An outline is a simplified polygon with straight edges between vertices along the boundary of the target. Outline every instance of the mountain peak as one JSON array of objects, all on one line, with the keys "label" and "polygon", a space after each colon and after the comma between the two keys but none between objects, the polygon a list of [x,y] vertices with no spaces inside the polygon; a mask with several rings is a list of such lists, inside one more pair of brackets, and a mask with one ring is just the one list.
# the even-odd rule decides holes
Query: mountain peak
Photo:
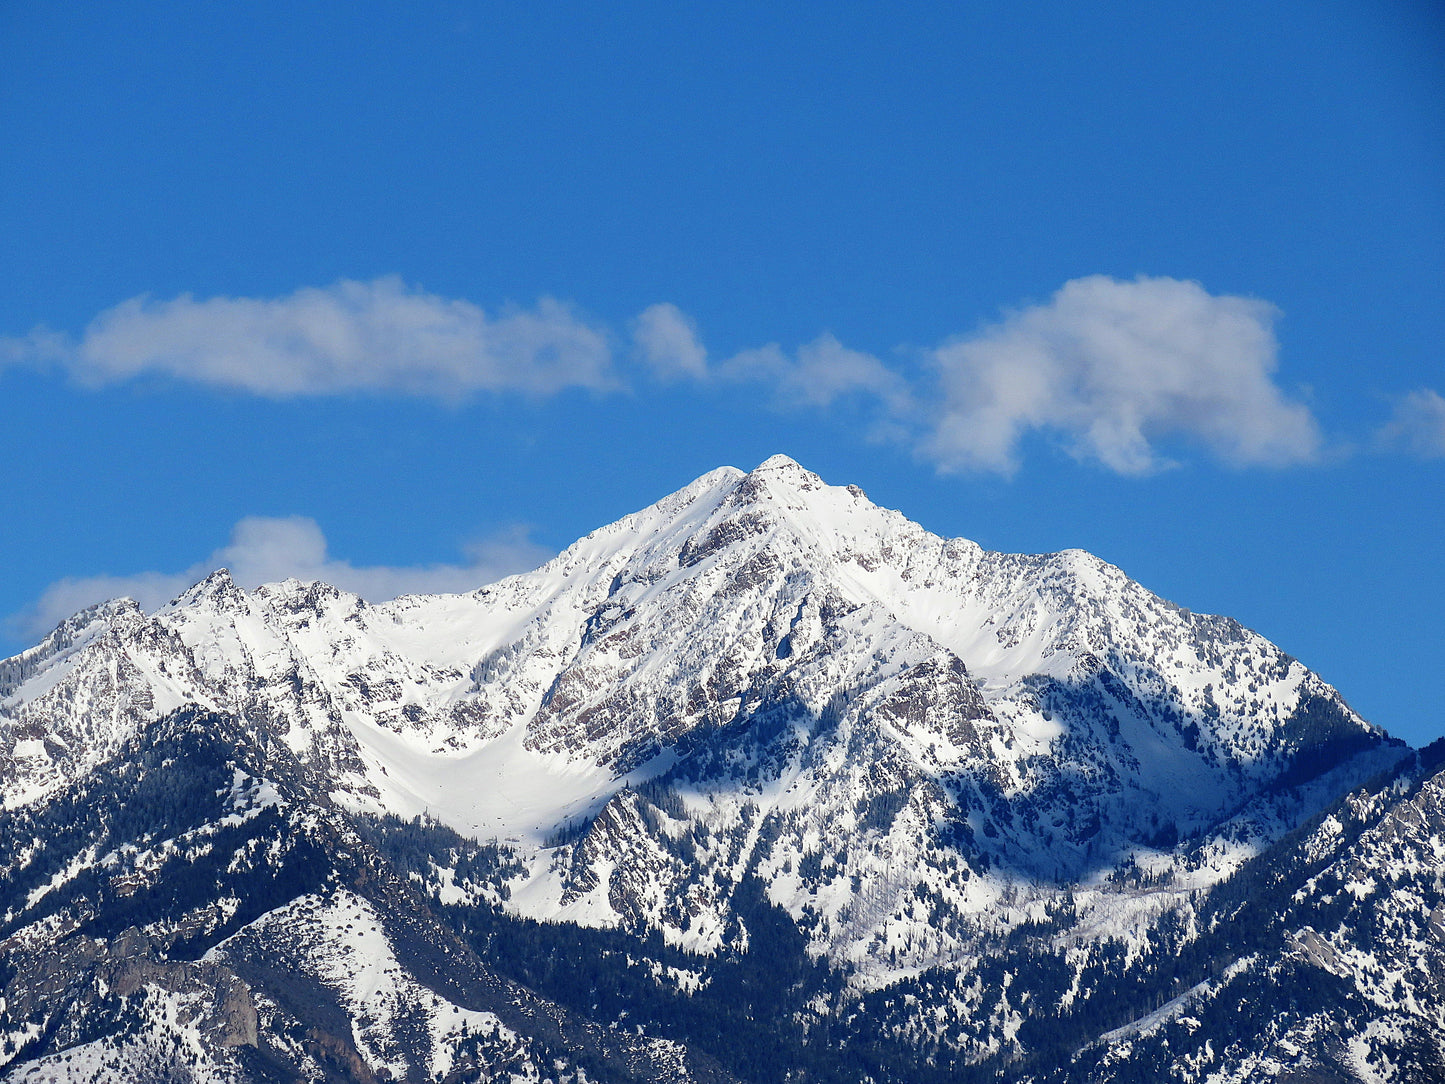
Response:
[{"label": "mountain peak", "polygon": [[[1354,1080],[1445,1079],[1434,1060],[1417,1073],[1388,1069],[1439,1045],[1442,788],[1398,773],[1402,750],[1362,722],[1320,678],[1238,623],[1182,612],[1082,550],[1016,556],[941,537],[780,455],[747,472],[723,466],[578,541],[545,566],[469,594],[415,595],[371,607],[319,581],[286,580],[244,591],[220,568],[150,618],[129,600],[91,607],[0,672],[0,1077],[85,1079],[324,1079],[335,1065],[358,1079],[583,1079],[555,1056],[563,1047],[587,1054],[587,1080],[727,1084],[786,1077],[860,1082],[868,1064],[890,1065],[890,1078],[1119,1083],[1128,1078],[1258,1080],[1254,1052],[1332,1080],[1348,1055]],[[708,1061],[687,1072],[686,1041],[734,1058],[739,1035],[768,1044],[736,1079]],[[740,1015],[732,1002],[750,974],[769,999]],[[845,1043],[863,1052],[858,1076],[831,1052]]]},{"label": "mountain peak", "polygon": [[187,608],[203,601],[208,601],[218,604],[230,602],[244,598],[244,592],[233,578],[228,568],[222,567],[210,573],[204,578],[185,590],[167,605],[164,610],[175,610]]},{"label": "mountain peak", "polygon": [[808,470],[788,455],[778,454],[768,458],[745,476],[756,484],[764,483],[783,484],[790,488],[805,491],[823,488],[827,485],[820,476]]},{"label": "mountain peak", "polygon": [[751,473],[785,473],[801,474],[811,478],[818,477],[804,468],[796,461],[787,455],[779,453],[770,457],[757,466]]}]

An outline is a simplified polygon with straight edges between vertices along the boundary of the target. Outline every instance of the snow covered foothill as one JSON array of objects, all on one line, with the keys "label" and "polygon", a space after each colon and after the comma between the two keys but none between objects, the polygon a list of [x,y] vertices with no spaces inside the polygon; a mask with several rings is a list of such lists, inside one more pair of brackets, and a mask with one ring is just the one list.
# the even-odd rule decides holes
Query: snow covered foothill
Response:
[{"label": "snow covered foothill", "polygon": [[404,1079],[417,1067],[431,1079],[444,1077],[452,1071],[458,1046],[468,1037],[483,1057],[501,1064],[517,1058],[524,1043],[492,1013],[468,1010],[451,1002],[414,979],[397,959],[382,917],[368,900],[342,889],[328,896],[304,895],[254,921],[206,953],[206,961],[224,964],[247,958],[241,943],[256,941],[304,975],[330,991],[352,1025],[350,1040],[372,1073],[384,1070],[394,1079]]}]

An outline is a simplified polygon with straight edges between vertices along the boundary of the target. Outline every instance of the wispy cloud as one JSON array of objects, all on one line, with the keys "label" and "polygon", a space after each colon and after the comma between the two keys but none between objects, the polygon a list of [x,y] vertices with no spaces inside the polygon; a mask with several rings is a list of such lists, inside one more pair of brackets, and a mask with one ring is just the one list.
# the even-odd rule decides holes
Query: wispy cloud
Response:
[{"label": "wispy cloud", "polygon": [[1012,472],[1019,466],[1019,443],[1025,434],[1036,429],[1060,435],[1071,453],[1127,475],[1144,474],[1169,464],[1158,443],[1179,438],[1202,445],[1229,466],[1282,466],[1316,460],[1322,437],[1310,410],[1276,385],[1277,344],[1272,330],[1277,311],[1267,303],[1242,297],[1211,295],[1197,283],[1167,278],[1139,278],[1131,282],[1095,276],[1069,281],[1045,304],[1023,309],[974,334],[950,340],[931,352],[941,386],[942,405],[918,446],[940,469]]},{"label": "wispy cloud", "polygon": [[1421,458],[1433,458],[1445,456],[1445,398],[1432,389],[1422,388],[1411,392],[1397,399],[1391,419],[1377,434],[1379,442],[1382,446],[1402,448]]},{"label": "wispy cloud", "polygon": [[638,355],[659,379],[669,381],[684,377],[700,379],[707,375],[707,353],[699,339],[695,322],[672,303],[658,303],[645,309],[634,322],[633,339]]},{"label": "wispy cloud", "polygon": [[719,375],[726,379],[754,381],[770,387],[777,401],[784,406],[830,407],[841,398],[860,395],[876,399],[889,414],[902,415],[912,410],[912,396],[906,380],[875,357],[845,347],[832,334],[824,334],[790,355],[776,344],[741,352],[719,366]]},{"label": "wispy cloud", "polygon": [[530,540],[525,529],[515,528],[487,537],[466,548],[464,563],[415,566],[357,566],[331,555],[323,531],[312,518],[298,517],[246,517],[234,525],[229,542],[199,563],[177,573],[150,571],[127,575],[107,575],[63,579],[49,586],[35,603],[7,620],[14,634],[31,641],[46,634],[63,619],[93,603],[128,596],[149,611],[164,605],[217,568],[227,567],[238,584],[247,589],[288,578],[327,582],[376,603],[410,593],[466,592],[511,574],[537,567],[553,554]]},{"label": "wispy cloud", "polygon": [[1243,297],[1210,295],[1198,282],[1142,277],[1129,282],[1093,275],[1066,283],[1047,304],[1026,307],[972,334],[954,337],[924,353],[932,377],[908,377],[871,355],[852,350],[827,334],[789,354],[776,344],[738,353],[710,370],[710,376],[759,383],[777,405],[827,408],[846,395],[874,399],[880,416],[873,432],[911,445],[920,456],[944,472],[979,471],[1012,475],[1020,465],[1020,444],[1027,434],[1038,431],[1060,438],[1070,453],[1125,475],[1143,475],[1171,464],[1161,447],[1192,443],[1230,466],[1284,466],[1315,461],[1321,453],[1322,437],[1310,409],[1275,383],[1278,350],[1272,327],[1278,313],[1269,303]]},{"label": "wispy cloud", "polygon": [[326,288],[304,288],[282,298],[132,298],[98,315],[76,341],[44,329],[4,341],[3,357],[60,365],[85,385],[106,385],[150,374],[278,398],[358,392],[386,392],[454,398],[478,392],[514,391],[543,396],[571,387],[602,389],[615,385],[607,331],[585,321],[564,303],[545,298],[532,309],[510,308],[493,317],[466,300],[447,299],[408,287],[396,276],[365,282],[343,281]]},{"label": "wispy cloud", "polygon": [[[131,299],[99,315],[77,339],[41,329],[23,338],[0,339],[0,362],[58,365],[83,385],[105,385],[149,375],[280,398],[362,392],[457,398],[504,390],[543,397],[572,387],[603,390],[687,381],[703,389],[723,383],[750,382],[774,407],[828,409],[845,400],[873,405],[871,436],[903,442],[942,471],[1016,472],[1024,438],[1038,432],[1059,441],[1070,454],[1127,476],[1164,468],[1191,446],[1230,466],[1282,466],[1312,462],[1321,456],[1322,437],[1311,409],[1277,382],[1276,309],[1262,300],[1208,293],[1199,283],[1162,277],[1121,280],[1097,275],[1068,281],[1047,303],[1024,307],[987,326],[914,355],[923,365],[904,371],[826,334],[791,351],[772,343],[714,361],[692,319],[673,303],[652,304],[630,323],[631,347],[621,367],[614,365],[611,331],[552,299],[490,315],[469,301],[444,298],[411,288],[395,277],[298,290],[283,298]],[[1439,395],[1421,390],[1403,399],[1382,441],[1435,455]]]}]

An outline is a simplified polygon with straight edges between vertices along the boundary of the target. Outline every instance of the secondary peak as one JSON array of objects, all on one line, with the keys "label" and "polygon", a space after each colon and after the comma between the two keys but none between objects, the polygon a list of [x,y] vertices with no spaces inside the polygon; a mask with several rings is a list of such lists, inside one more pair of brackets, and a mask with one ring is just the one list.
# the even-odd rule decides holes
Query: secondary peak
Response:
[{"label": "secondary peak", "polygon": [[785,454],[775,454],[756,467],[752,473],[767,472],[783,472],[788,471],[810,473],[793,459]]},{"label": "secondary peak", "polygon": [[779,453],[767,459],[750,473],[749,477],[757,481],[783,481],[794,487],[807,490],[826,485],[820,477],[802,466],[790,457]]}]

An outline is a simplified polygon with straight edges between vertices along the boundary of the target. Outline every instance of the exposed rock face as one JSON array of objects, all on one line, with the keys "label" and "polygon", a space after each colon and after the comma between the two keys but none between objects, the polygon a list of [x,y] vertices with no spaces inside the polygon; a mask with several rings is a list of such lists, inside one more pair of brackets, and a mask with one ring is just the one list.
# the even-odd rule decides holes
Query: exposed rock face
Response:
[{"label": "exposed rock face", "polygon": [[[1183,1070],[1180,1051],[1212,1040],[1168,1028],[1243,988],[1268,1017],[1270,990],[1319,972],[1361,1005],[1328,1017],[1342,1048],[1319,1064],[1353,1065],[1350,1041],[1418,1060],[1443,1026],[1425,1006],[1441,1003],[1438,814],[1405,749],[1359,718],[1323,680],[1235,621],[1182,611],[1088,554],[1005,555],[939,537],[780,456],[747,474],[726,467],[581,540],[539,570],[464,595],[404,598],[376,606],[322,584],[285,583],[242,592],[221,570],[151,616],[123,600],[77,614],[34,650],[0,664],[0,934],[12,948],[2,1017],[15,1073],[60,1071],[56,1058],[151,1080],[180,1069],[188,1046],[214,1079],[710,1079],[926,1080],[976,1069],[982,1079],[1123,1078],[1145,1063],[1188,1080],[1212,1065],[1248,1075],[1243,1053]],[[1224,901],[1241,884],[1265,884],[1258,855],[1292,853],[1304,837],[1324,866],[1289,859],[1289,892],[1247,938],[1231,939]],[[1379,772],[1396,781],[1361,792],[1360,831],[1339,846],[1318,835],[1321,813]],[[1423,969],[1380,993],[1369,969],[1406,958],[1351,948],[1359,937],[1423,954]],[[1301,918],[1306,900],[1375,900],[1340,927]],[[1323,868],[1347,885],[1418,885],[1407,912],[1363,889],[1323,890]],[[1324,1026],[1274,1015],[1270,1042],[1302,1043]],[[1399,850],[1416,856],[1383,874],[1370,865]],[[1169,1001],[1166,1024],[1131,1026]]]},{"label": "exposed rock face", "polygon": [[110,991],[122,997],[133,995],[143,987],[154,987],[197,1002],[193,1017],[187,1011],[177,1020],[182,1026],[195,1028],[211,1043],[222,1048],[257,1045],[257,1012],[248,988],[229,969],[208,963],[187,964],[159,959],[147,948],[139,952],[135,942],[145,935],[123,935],[110,945],[112,955],[121,959],[97,970],[97,977]]},{"label": "exposed rock face", "polygon": [[[169,1045],[182,1036],[194,1036],[213,1071],[224,1073],[235,1069],[231,1048],[258,1046],[258,1013],[250,989],[230,969],[211,963],[167,959],[161,946],[136,928],[128,929],[106,942],[76,933],[53,942],[36,935],[52,931],[24,930],[4,941],[3,949],[9,972],[4,991],[6,1017],[15,1021],[46,1021],[39,1035],[44,1047],[59,1051],[86,1046],[95,1036],[120,1034],[139,1038],[141,1046]],[[130,1059],[100,1056],[85,1059],[97,1070],[119,1070]]]}]

